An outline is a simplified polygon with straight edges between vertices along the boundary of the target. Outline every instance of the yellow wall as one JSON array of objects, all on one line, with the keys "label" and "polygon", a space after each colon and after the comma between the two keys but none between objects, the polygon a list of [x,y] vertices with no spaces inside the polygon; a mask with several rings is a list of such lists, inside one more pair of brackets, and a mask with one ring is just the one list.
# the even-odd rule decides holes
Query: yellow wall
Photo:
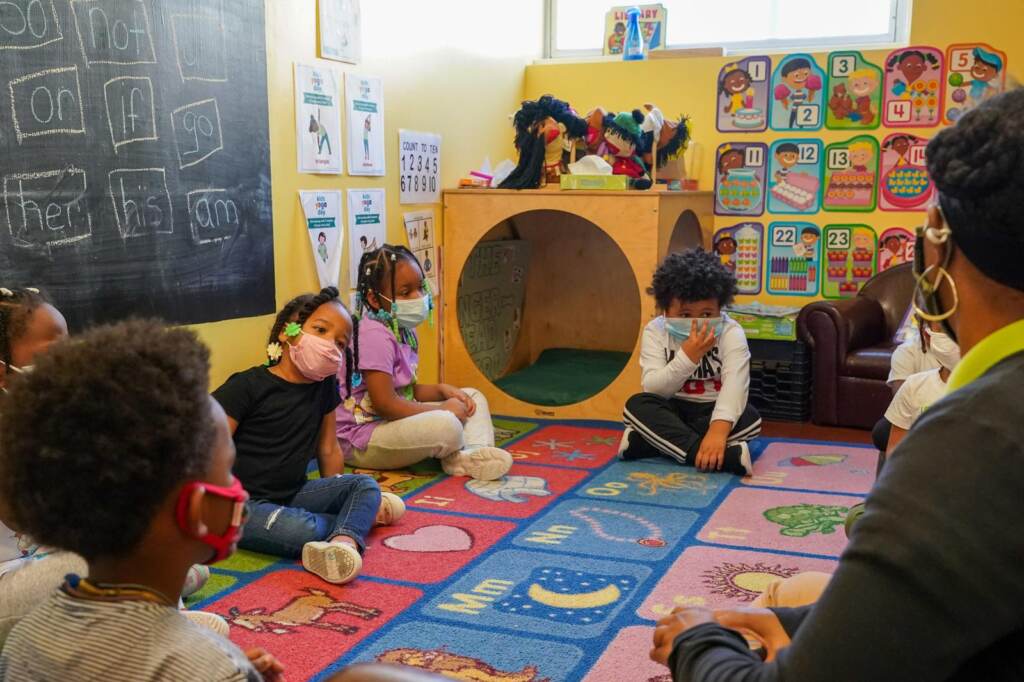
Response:
[{"label": "yellow wall", "polygon": [[[297,294],[319,288],[297,192],[301,189],[379,187],[387,189],[388,241],[406,243],[401,213],[426,207],[398,205],[398,128],[408,128],[442,134],[442,187],[455,186],[459,177],[489,156],[495,162],[512,155],[512,131],[508,116],[518,107],[526,64],[540,54],[543,26],[541,0],[489,3],[483,17],[480,3],[463,0],[362,0],[364,62],[357,66],[317,59],[316,0],[267,0],[267,53],[277,306]],[[336,69],[342,82],[345,70],[383,77],[388,175],[379,179],[297,174],[292,65],[297,61],[327,65]],[[212,386],[218,385],[231,373],[261,362],[273,315],[194,326],[213,351]],[[438,372],[436,330],[421,329],[421,380],[435,382]],[[347,264],[341,278],[343,287],[348,281]],[[435,208],[438,224],[442,213],[439,204]]]},{"label": "yellow wall", "polygon": [[[695,158],[701,189],[713,189],[715,150],[725,141],[754,141],[770,143],[784,137],[803,136],[821,138],[826,145],[853,137],[858,132],[822,130],[805,134],[768,131],[754,134],[718,133],[715,124],[716,83],[719,71],[733,57],[668,59],[639,62],[540,63],[527,67],[524,97],[535,98],[548,92],[568,101],[581,113],[599,105],[611,111],[627,110],[652,101],[668,116],[686,114],[692,117],[694,139],[699,145]],[[943,50],[951,43],[976,41],[986,42],[1007,53],[1010,75],[1024,73],[1024,48],[1020,41],[1020,29],[1024,24],[1024,3],[1019,0],[985,0],[970,8],[960,0],[916,0],[913,4],[911,44],[933,45]],[[861,223],[873,226],[879,234],[888,227],[901,226],[912,228],[921,223],[921,214],[886,212],[864,213],[829,213],[815,215],[749,218],[766,224],[774,220],[806,220],[821,226],[828,224]],[[740,298],[787,305],[802,305],[809,299],[797,296],[771,296],[762,292],[760,296]],[[866,59],[880,64],[890,50],[864,51]],[[718,228],[744,221],[741,217],[718,217],[714,227]],[[881,141],[888,132],[884,127],[868,132]],[[817,52],[815,56],[823,69],[827,64],[827,54]],[[927,129],[920,132],[926,136],[932,133]]]}]

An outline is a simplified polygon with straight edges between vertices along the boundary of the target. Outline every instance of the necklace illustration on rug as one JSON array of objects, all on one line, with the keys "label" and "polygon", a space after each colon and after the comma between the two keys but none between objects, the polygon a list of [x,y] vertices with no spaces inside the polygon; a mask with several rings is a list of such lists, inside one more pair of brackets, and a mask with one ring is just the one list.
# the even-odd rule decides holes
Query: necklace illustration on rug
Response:
[{"label": "necklace illustration on rug", "polygon": [[[594,535],[604,540],[622,543],[636,543],[644,547],[659,548],[666,546],[661,529],[652,522],[638,515],[627,512],[598,507],[583,507],[569,512],[570,515],[586,523]],[[632,522],[648,531],[648,535],[641,537],[623,537],[609,533],[594,515],[602,514],[618,519],[625,519]]]}]

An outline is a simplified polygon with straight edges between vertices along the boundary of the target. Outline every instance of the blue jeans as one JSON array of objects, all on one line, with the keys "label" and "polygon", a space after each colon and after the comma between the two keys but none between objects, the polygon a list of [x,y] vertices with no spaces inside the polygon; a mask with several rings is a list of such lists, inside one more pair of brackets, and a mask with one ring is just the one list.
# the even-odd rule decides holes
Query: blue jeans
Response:
[{"label": "blue jeans", "polygon": [[346,536],[354,540],[362,552],[365,548],[364,540],[374,523],[381,501],[379,485],[371,476],[351,474],[308,481],[285,507],[262,499],[247,502],[248,519],[244,527],[244,534],[239,546],[243,549],[292,558],[300,557],[303,547],[307,542],[328,540],[337,536]]}]

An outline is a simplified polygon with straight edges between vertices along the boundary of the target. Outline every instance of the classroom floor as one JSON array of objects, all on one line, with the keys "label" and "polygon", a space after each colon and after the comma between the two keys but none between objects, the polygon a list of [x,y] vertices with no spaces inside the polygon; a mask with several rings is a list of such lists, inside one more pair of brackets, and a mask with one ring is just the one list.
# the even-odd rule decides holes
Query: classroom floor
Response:
[{"label": "classroom floor", "polygon": [[211,581],[188,605],[221,614],[231,623],[231,639],[242,647],[263,646],[283,661],[289,680],[319,679],[356,660],[406,664],[461,680],[663,682],[668,672],[647,660],[654,621],[679,605],[723,606],[749,604],[773,578],[808,570],[831,571],[846,542],[842,522],[849,507],[862,499],[873,482],[877,452],[862,445],[870,434],[802,425],[770,424],[754,446],[755,476],[742,480],[726,474],[703,474],[659,459],[622,463],[614,459],[622,426],[606,422],[567,422],[495,418],[499,438],[518,460],[506,479],[488,484],[444,477],[432,463],[404,472],[375,472],[383,488],[403,495],[410,510],[396,526],[376,529],[370,537],[362,577],[350,585],[332,586],[303,571],[297,562],[244,552],[215,567]]}]

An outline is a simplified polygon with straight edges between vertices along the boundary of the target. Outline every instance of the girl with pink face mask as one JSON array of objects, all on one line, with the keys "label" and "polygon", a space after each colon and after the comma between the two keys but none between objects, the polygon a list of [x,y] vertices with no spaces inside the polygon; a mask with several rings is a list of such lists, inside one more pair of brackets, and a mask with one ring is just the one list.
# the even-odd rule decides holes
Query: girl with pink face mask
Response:
[{"label": "girl with pink face mask", "polygon": [[[232,375],[213,395],[226,411],[237,454],[233,472],[249,493],[248,516],[240,548],[287,557],[301,558],[304,568],[331,583],[345,583],[354,579],[361,569],[365,538],[373,525],[395,522],[405,510],[399,497],[381,491],[372,476],[343,474],[343,457],[335,435],[335,410],[341,402],[337,375],[348,350],[353,321],[334,287],[296,297],[280,311],[270,334],[267,363]],[[321,478],[307,481],[307,464],[316,457]]]}]

